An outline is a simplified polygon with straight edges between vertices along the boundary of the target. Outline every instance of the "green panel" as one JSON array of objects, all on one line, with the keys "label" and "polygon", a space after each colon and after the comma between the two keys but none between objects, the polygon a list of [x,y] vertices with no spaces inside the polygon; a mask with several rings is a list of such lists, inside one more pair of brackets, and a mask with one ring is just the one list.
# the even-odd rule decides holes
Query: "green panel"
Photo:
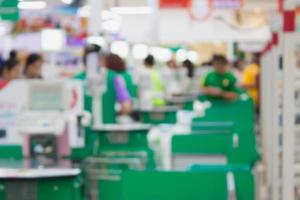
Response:
[{"label": "green panel", "polygon": [[226,200],[228,196],[227,187],[226,172],[215,172],[211,171],[207,172],[159,172],[151,171],[137,172],[131,171],[133,172],[125,172],[122,177],[121,193],[122,197],[121,200],[178,200]]},{"label": "green panel", "polygon": [[0,200],[5,200],[5,187],[3,182],[0,182]]},{"label": "green panel", "polygon": [[87,152],[86,148],[72,148],[71,154],[71,158],[74,162],[74,160],[79,161],[80,161],[84,159],[88,156],[88,152]]},{"label": "green panel", "polygon": [[192,134],[188,135],[176,135],[172,137],[172,153],[177,154],[181,154],[179,153],[186,154],[224,154],[228,155],[232,150],[232,134]]},{"label": "green panel", "polygon": [[[197,118],[193,120],[193,123],[206,122],[234,122],[235,125],[234,130],[238,134],[239,138],[239,145],[237,149],[234,153],[233,158],[234,162],[239,163],[248,163],[253,165],[259,157],[256,146],[256,136],[254,130],[254,124],[255,118],[253,101],[249,98],[248,100],[228,101],[216,100],[212,101],[212,107],[206,111],[205,116],[201,118]],[[204,100],[203,96],[200,100]]]},{"label": "green panel", "polygon": [[211,131],[225,133],[233,133],[234,131],[235,123],[233,122],[217,122],[213,121],[215,122],[201,122],[195,123],[195,121],[192,125],[192,130],[193,132],[204,131]]},{"label": "green panel", "polygon": [[236,184],[236,188],[238,200],[254,200],[255,198],[255,183],[253,174],[250,171],[249,173],[243,172],[234,172],[234,176]]},{"label": "green panel", "polygon": [[0,1],[0,18],[3,20],[15,21],[19,20],[19,10],[17,6],[18,2],[18,0],[4,0]]},{"label": "green panel", "polygon": [[120,181],[112,181],[106,180],[102,180],[100,181],[99,182],[99,200],[120,200]]},{"label": "green panel", "polygon": [[219,170],[220,171],[229,172],[229,171],[233,172],[234,176],[236,191],[238,200],[254,200],[255,196],[255,188],[254,177],[249,166],[245,165],[236,165],[216,166],[208,166],[198,165],[194,165],[189,169],[192,171],[205,171],[203,172]]},{"label": "green panel", "polygon": [[84,185],[83,177],[81,176],[77,177],[73,182],[73,196],[72,200],[84,200],[84,194],[83,183]]},{"label": "green panel", "polygon": [[127,148],[134,149],[139,149],[143,148],[148,147],[147,135],[148,131],[149,130],[145,131],[131,131],[127,133],[125,132],[120,133],[118,134],[123,134],[128,136],[128,141],[122,144],[123,143],[113,143],[110,139],[110,134],[115,134],[113,133],[107,132],[97,133],[99,138],[100,144],[100,148],[108,148],[129,149]]},{"label": "green panel", "polygon": [[147,167],[152,168],[155,166],[155,161],[153,152],[150,148],[148,144],[147,136],[148,130],[146,131],[131,131],[127,133],[126,132],[117,134],[126,134],[128,137],[128,141],[123,143],[116,143],[112,142],[111,137],[111,132],[104,132],[92,133],[98,137],[94,138],[93,139],[93,155],[100,156],[102,156],[103,153],[108,152],[146,152],[147,154],[148,162]]},{"label": "green panel", "polygon": [[17,145],[1,145],[0,148],[0,159],[21,159],[23,158],[22,151],[22,147]]},{"label": "green panel", "polygon": [[150,124],[155,124],[153,125],[162,124],[175,124],[177,121],[177,111],[158,112],[150,112],[142,111],[141,114],[141,120],[143,123]]},{"label": "green panel", "polygon": [[37,190],[38,196],[38,200],[73,200],[73,179],[71,178],[66,177],[64,178],[42,179],[38,181],[38,192]]}]

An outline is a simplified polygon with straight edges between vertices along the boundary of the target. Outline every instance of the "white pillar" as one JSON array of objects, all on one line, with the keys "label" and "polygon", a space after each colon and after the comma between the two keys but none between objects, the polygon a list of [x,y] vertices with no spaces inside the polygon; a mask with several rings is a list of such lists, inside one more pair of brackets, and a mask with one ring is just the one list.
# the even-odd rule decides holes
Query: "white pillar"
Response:
[{"label": "white pillar", "polygon": [[149,29],[150,37],[150,43],[154,45],[158,45],[159,43],[159,0],[148,0],[148,6],[152,8],[152,15],[150,17],[150,31]]},{"label": "white pillar", "polygon": [[90,13],[89,20],[88,31],[89,35],[96,36],[94,35],[99,35],[101,31],[102,18],[101,17],[102,12],[103,8],[103,1],[101,0],[88,0],[88,4]]}]

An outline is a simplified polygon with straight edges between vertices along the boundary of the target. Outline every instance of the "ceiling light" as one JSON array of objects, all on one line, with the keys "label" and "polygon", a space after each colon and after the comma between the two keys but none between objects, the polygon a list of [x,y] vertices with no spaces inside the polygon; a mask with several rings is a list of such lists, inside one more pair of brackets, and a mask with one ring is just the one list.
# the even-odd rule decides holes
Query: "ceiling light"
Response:
[{"label": "ceiling light", "polygon": [[139,59],[139,60],[143,59],[148,55],[149,51],[149,49],[147,45],[143,44],[137,44],[133,46],[132,50],[132,54],[135,59]]},{"label": "ceiling light", "polygon": [[129,15],[146,14],[151,14],[153,13],[153,9],[150,7],[145,7],[139,6],[141,7],[115,7],[111,8],[111,11],[118,14],[123,15]]},{"label": "ceiling light", "polygon": [[73,0],[62,0],[62,2],[69,5],[73,3]]},{"label": "ceiling light", "polygon": [[199,58],[199,56],[197,52],[195,51],[189,51],[188,54],[188,59],[192,61],[193,62],[197,62]]},{"label": "ceiling light", "polygon": [[188,58],[188,54],[187,50],[183,49],[179,49],[176,53],[176,59],[180,62],[182,62]]},{"label": "ceiling light", "polygon": [[126,58],[128,56],[129,52],[129,46],[128,42],[124,41],[114,41],[116,42],[112,42],[111,47],[111,52],[118,55],[123,58]]},{"label": "ceiling light", "polygon": [[18,3],[18,8],[21,9],[42,9],[46,8],[47,4],[45,1],[22,1]]},{"label": "ceiling light", "polygon": [[106,45],[106,42],[104,38],[100,36],[91,36],[87,38],[87,43],[90,44],[95,44],[100,46],[103,47]]}]

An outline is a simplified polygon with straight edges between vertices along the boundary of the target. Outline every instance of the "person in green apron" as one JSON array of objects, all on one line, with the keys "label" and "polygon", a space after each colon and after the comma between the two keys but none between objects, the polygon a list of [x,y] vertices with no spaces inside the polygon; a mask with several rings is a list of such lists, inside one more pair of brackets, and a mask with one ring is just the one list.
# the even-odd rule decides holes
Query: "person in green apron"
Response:
[{"label": "person in green apron", "polygon": [[[103,111],[102,109],[103,115],[103,123],[111,124],[117,122],[117,116],[129,116],[133,110],[132,106],[132,102],[133,98],[135,98],[137,93],[136,88],[133,82],[132,77],[127,71],[125,62],[122,58],[117,55],[113,54],[108,54],[105,58],[105,65],[107,70],[106,73],[106,89],[102,97]],[[116,105],[118,105],[118,109],[116,109]]]},{"label": "person in green apron", "polygon": [[235,100],[237,97],[237,90],[238,92],[236,85],[237,80],[233,74],[229,69],[228,61],[227,60],[224,56],[220,55],[215,55],[213,61],[213,65],[215,69],[207,74],[205,78],[204,78],[202,90],[203,93],[210,98],[216,99]]}]

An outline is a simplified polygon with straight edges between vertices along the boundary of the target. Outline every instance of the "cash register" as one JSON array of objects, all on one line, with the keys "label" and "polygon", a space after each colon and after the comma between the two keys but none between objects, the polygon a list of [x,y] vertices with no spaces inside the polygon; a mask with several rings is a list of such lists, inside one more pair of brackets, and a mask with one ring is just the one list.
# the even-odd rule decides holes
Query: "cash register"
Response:
[{"label": "cash register", "polygon": [[[53,80],[49,81],[41,80],[34,80],[32,81],[20,81],[12,82],[12,86],[8,86],[7,90],[0,94],[0,97],[5,96],[6,99],[1,99],[0,103],[6,104],[6,102],[18,103],[18,109],[15,113],[14,120],[14,129],[4,129],[9,132],[1,139],[2,143],[8,146],[12,144],[21,146],[23,157],[33,159],[41,159],[47,161],[54,161],[61,158],[69,157],[72,152],[72,148],[84,148],[84,136],[82,132],[81,120],[84,115],[83,107],[82,90],[81,82],[72,80]],[[16,138],[14,142],[11,138],[10,137]],[[14,97],[18,94],[18,98]],[[8,112],[3,110],[3,113]]]}]

